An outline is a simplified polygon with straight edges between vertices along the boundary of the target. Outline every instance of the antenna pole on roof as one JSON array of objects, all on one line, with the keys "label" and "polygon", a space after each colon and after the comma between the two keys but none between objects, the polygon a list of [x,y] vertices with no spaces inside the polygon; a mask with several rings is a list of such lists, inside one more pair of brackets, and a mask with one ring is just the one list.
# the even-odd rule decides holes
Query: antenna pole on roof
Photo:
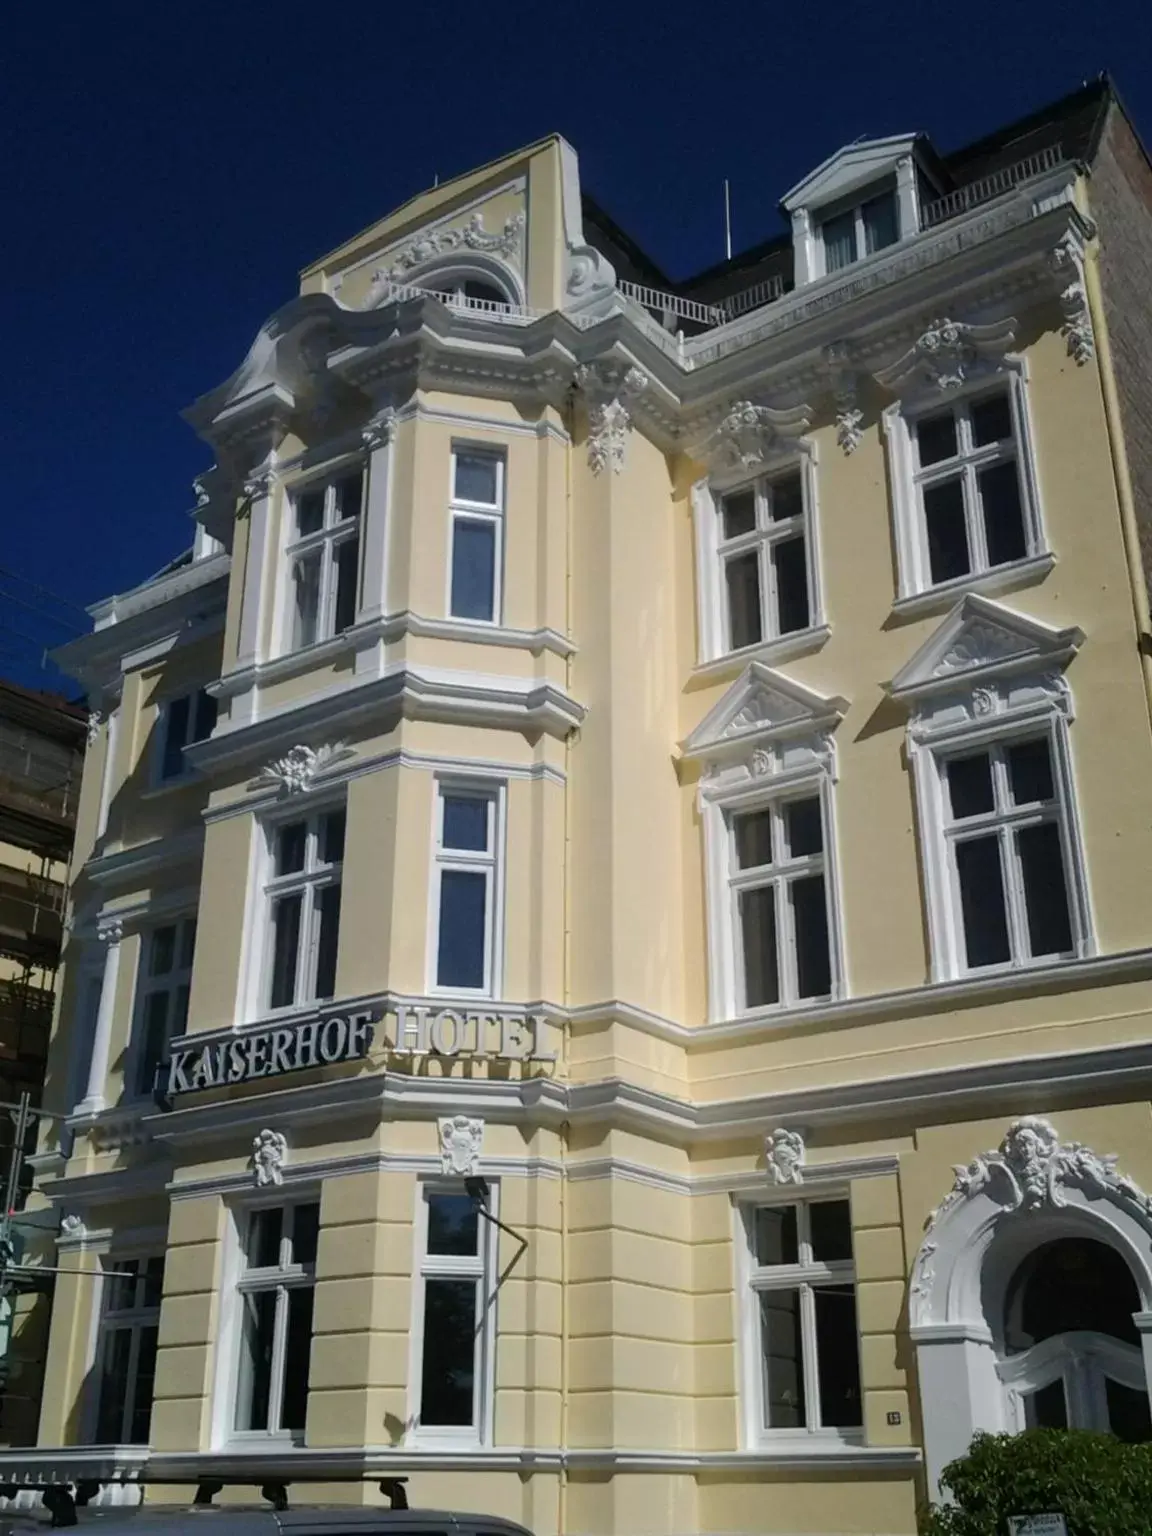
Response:
[{"label": "antenna pole on roof", "polygon": [[725,238],[726,259],[731,260],[732,254],[730,200],[729,180],[725,178],[724,183]]}]

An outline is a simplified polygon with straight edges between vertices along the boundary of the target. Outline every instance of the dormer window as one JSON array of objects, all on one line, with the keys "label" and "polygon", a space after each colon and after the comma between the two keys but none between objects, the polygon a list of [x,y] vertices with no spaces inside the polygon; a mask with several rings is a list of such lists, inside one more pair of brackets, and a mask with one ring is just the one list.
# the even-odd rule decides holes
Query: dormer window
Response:
[{"label": "dormer window", "polygon": [[895,190],[888,190],[823,219],[820,226],[826,274],[835,272],[897,242],[899,238],[899,222]]}]

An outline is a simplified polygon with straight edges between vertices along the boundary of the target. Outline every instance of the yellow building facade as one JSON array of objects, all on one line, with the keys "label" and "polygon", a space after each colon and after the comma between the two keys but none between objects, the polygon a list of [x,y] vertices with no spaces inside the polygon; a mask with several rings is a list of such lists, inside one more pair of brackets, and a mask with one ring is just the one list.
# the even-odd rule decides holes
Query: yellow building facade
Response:
[{"label": "yellow building facade", "polygon": [[47,1092],[69,1118],[36,1154],[37,1198],[61,1216],[54,1306],[37,1446],[0,1457],[6,1476],[144,1483],[158,1499],[205,1480],[312,1479],[311,1498],[376,1499],[369,1478],[408,1476],[412,1503],[500,1513],[541,1532],[905,1533],[975,1429],[1066,1422],[1147,1438],[1152,1357],[1152,1054],[1152,719],[1140,458],[1129,446],[1138,383],[1114,334],[1142,189],[1127,121],[1102,85],[949,160],[916,135],[853,144],[786,196],[787,238],[676,289],[582,196],[575,152],[555,137],[423,194],[311,267],[233,376],[186,413],[218,461],[200,481],[192,557],[94,611],[95,631],[62,654],[101,712],[85,767],[70,934]]}]

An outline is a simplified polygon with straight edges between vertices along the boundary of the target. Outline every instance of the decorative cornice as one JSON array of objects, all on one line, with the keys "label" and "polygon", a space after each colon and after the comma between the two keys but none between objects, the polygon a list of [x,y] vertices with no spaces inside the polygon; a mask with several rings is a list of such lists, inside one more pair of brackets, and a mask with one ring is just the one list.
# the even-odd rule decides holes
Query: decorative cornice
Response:
[{"label": "decorative cornice", "polygon": [[786,409],[777,409],[748,400],[736,401],[723,417],[713,433],[700,447],[697,455],[716,472],[755,468],[787,447],[811,427],[812,409],[805,404]]},{"label": "decorative cornice", "polygon": [[976,325],[944,318],[931,320],[906,352],[893,364],[876,372],[875,377],[883,386],[897,392],[920,377],[942,390],[956,388],[964,384],[985,359],[1003,355],[1013,345],[1017,324],[1016,318],[1007,318],[992,324]]},{"label": "decorative cornice", "polygon": [[607,468],[618,474],[624,466],[627,437],[632,425],[631,411],[625,403],[642,394],[648,385],[648,376],[641,370],[625,363],[605,360],[578,366],[574,380],[586,397],[589,427],[588,462],[593,473],[599,475]]},{"label": "decorative cornice", "polygon": [[325,772],[354,756],[354,751],[342,743],[323,744],[316,748],[301,744],[295,745],[283,756],[269,763],[247,786],[250,791],[274,786],[282,796],[291,796],[298,793],[307,793]]}]

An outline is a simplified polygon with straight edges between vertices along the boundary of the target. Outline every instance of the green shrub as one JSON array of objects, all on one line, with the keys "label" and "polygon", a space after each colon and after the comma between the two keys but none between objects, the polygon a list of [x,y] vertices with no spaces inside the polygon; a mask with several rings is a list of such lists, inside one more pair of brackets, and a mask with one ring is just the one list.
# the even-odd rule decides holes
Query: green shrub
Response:
[{"label": "green shrub", "polygon": [[921,1536],[1008,1536],[1008,1515],[1063,1513],[1070,1536],[1152,1536],[1152,1444],[1127,1444],[1108,1434],[1077,1430],[1034,1429],[1017,1435],[978,1433],[965,1456],[946,1466],[941,1481],[956,1502],[931,1508],[921,1519]]}]

